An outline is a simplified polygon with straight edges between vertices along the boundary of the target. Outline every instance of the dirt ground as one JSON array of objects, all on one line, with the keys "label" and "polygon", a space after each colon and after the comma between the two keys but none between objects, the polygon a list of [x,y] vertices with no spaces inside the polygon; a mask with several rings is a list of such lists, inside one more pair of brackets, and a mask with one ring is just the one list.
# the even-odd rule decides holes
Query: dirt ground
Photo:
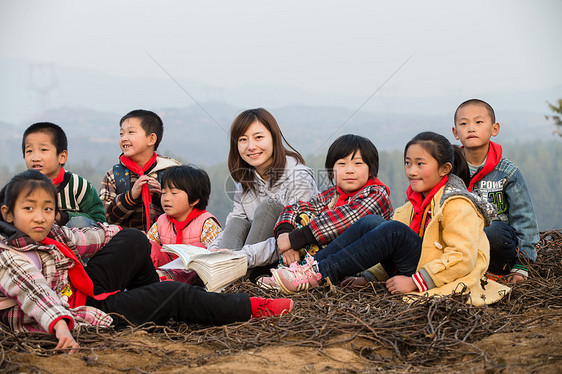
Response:
[{"label": "dirt ground", "polygon": [[[188,370],[194,373],[244,373],[327,372],[374,372],[384,370],[395,372],[421,372],[506,373],[560,373],[562,362],[562,322],[559,311],[552,323],[531,327],[521,332],[493,334],[474,344],[476,348],[486,353],[484,357],[467,355],[461,359],[444,359],[427,367],[415,366],[394,367],[373,364],[356,353],[358,347],[377,350],[377,345],[360,338],[321,349],[309,347],[289,346],[257,348],[234,353],[217,355],[212,347],[174,343],[142,331],[131,334],[128,348],[123,348],[83,351],[75,355],[57,354],[41,357],[35,354],[20,354],[17,359],[18,367],[8,371],[20,372],[67,373],[72,372],[97,373],[120,372],[130,372],[179,373]],[[381,353],[390,357],[394,353],[388,349],[382,349]],[[135,347],[150,347],[152,354],[143,349],[135,352]],[[333,340],[342,340],[343,335]]]},{"label": "dirt ground", "polygon": [[[257,320],[215,328],[174,324],[170,327],[133,328],[129,330],[100,332],[87,331],[76,337],[82,348],[79,353],[72,355],[51,352],[55,341],[51,336],[13,337],[4,336],[0,342],[0,372],[15,373],[111,373],[115,372],[166,373],[182,372],[205,373],[260,373],[311,372],[344,373],[386,371],[396,373],[562,373],[562,251],[559,231],[557,244],[539,252],[536,269],[526,283],[513,288],[511,295],[499,304],[487,308],[467,306],[464,302],[449,300],[408,305],[387,294],[381,286],[359,291],[317,291],[295,296],[295,310],[292,315]],[[251,288],[249,292],[259,293],[258,288]]]}]

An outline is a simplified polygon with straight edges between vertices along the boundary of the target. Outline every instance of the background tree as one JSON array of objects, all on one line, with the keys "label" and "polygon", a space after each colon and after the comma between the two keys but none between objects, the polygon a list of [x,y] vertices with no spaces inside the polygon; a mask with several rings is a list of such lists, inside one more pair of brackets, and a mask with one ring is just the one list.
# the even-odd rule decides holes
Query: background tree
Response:
[{"label": "background tree", "polygon": [[562,137],[562,121],[561,117],[562,113],[562,99],[558,99],[558,104],[556,105],[550,104],[552,103],[547,102],[547,104],[551,110],[557,114],[558,115],[547,116],[546,114],[545,117],[547,119],[552,119],[557,128],[553,131],[556,135],[557,134]]}]

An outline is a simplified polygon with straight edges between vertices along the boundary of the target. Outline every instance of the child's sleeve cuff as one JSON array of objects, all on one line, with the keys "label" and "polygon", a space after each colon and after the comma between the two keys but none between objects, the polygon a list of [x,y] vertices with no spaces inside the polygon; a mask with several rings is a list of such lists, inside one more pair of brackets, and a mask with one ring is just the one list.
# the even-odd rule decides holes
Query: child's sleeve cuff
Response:
[{"label": "child's sleeve cuff", "polygon": [[282,222],[284,223],[280,223],[275,229],[274,235],[276,239],[282,234],[285,233],[289,233],[296,228],[288,222]]},{"label": "child's sleeve cuff", "polygon": [[511,270],[510,272],[512,273],[516,273],[525,276],[523,277],[528,277],[528,269],[524,266],[520,264],[515,264]]},{"label": "child's sleeve cuff", "polygon": [[424,292],[430,289],[435,288],[435,285],[433,281],[425,269],[421,269],[420,270],[412,275],[412,278],[419,292]]},{"label": "child's sleeve cuff", "polygon": [[133,199],[131,194],[130,191],[127,191],[127,192],[123,194],[121,200],[123,205],[129,209],[133,209],[134,208],[142,202],[142,199],[138,200]]},{"label": "child's sleeve cuff", "polygon": [[61,316],[52,321],[48,328],[49,333],[54,334],[56,333],[54,329],[54,325],[60,320],[62,319],[66,320],[66,322],[70,331],[72,331],[74,325],[74,321],[71,316]]},{"label": "child's sleeve cuff", "polygon": [[292,249],[298,250],[308,245],[317,244],[313,234],[309,226],[305,226],[303,227],[292,230],[289,234],[289,238],[291,245]]}]

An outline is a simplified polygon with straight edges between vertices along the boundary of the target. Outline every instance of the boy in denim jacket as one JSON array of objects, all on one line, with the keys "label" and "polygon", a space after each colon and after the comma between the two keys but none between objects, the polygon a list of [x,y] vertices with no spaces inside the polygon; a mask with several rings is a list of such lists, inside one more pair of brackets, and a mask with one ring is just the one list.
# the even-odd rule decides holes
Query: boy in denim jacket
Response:
[{"label": "boy in denim jacket", "polygon": [[528,275],[527,265],[537,258],[536,245],[539,240],[539,231],[531,198],[521,172],[514,163],[502,156],[502,146],[489,140],[493,136],[497,136],[501,125],[496,122],[493,108],[483,100],[471,99],[460,104],[455,113],[453,132],[455,138],[461,142],[470,169],[471,179],[468,190],[486,198],[498,208],[498,217],[490,226],[483,228],[490,243],[490,263],[487,274],[492,277],[505,276],[508,281],[515,283],[526,279]]}]

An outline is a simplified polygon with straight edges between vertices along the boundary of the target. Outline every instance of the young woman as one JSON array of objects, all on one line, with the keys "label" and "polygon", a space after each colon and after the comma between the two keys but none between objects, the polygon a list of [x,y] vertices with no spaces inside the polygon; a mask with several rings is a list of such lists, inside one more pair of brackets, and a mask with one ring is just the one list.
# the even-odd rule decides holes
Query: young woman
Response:
[{"label": "young woman", "polygon": [[[36,170],[28,170],[15,176],[0,192],[1,211],[0,234],[0,319],[15,332],[30,331],[47,331],[56,335],[58,340],[57,349],[74,349],[80,347],[70,332],[76,322],[105,327],[111,325],[122,326],[127,322],[116,314],[113,319],[106,313],[115,313],[136,324],[152,321],[159,324],[166,323],[170,318],[188,323],[221,324],[247,320],[251,317],[268,316],[292,311],[292,300],[251,298],[244,294],[221,294],[206,292],[201,288],[174,281],[160,282],[150,257],[150,244],[144,233],[135,229],[123,229],[105,224],[98,227],[78,228],[58,227],[54,222],[57,206],[57,191],[49,179]],[[85,269],[81,260],[82,256],[91,257]]]},{"label": "young woman", "polygon": [[373,215],[362,218],[316,255],[308,258],[306,264],[272,270],[275,283],[286,293],[298,291],[318,286],[328,276],[333,283],[381,263],[389,277],[385,285],[391,293],[423,292],[429,294],[449,294],[466,286],[475,305],[488,304],[499,300],[510,289],[488,280],[484,289],[481,282],[489,263],[489,245],[483,230],[495,213],[490,204],[468,192],[465,183],[455,173],[468,180],[468,167],[459,149],[453,147],[445,137],[431,132],[417,134],[406,146],[404,154],[405,171],[410,183],[407,193],[409,202],[396,210],[392,221],[384,221],[381,217]]},{"label": "young woman", "polygon": [[[244,250],[248,256],[254,256],[249,261],[249,267],[254,263],[276,263],[278,254],[273,233],[273,229],[283,208],[300,200],[308,200],[318,193],[312,170],[305,166],[302,156],[287,143],[274,117],[266,109],[258,108],[244,111],[238,115],[231,126],[230,135],[230,150],[228,160],[228,165],[231,176],[237,184],[234,196],[234,209],[227,217],[224,230],[209,248],[219,249]],[[290,149],[289,151],[284,145],[284,141]]]}]

